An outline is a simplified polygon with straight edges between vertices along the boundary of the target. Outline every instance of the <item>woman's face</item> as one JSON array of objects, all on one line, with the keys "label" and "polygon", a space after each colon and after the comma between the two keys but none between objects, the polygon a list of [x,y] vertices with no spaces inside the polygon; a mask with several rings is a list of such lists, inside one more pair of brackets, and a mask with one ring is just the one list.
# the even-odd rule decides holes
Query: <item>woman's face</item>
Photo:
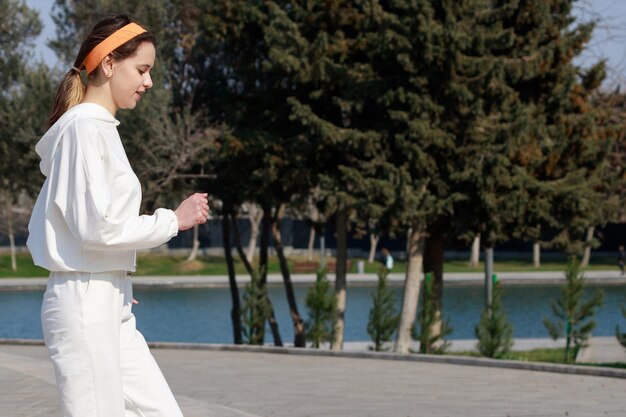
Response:
[{"label": "woman's face", "polygon": [[112,74],[110,80],[112,99],[117,109],[133,109],[145,91],[152,87],[153,83],[150,75],[150,71],[154,65],[156,53],[153,43],[148,42],[142,42],[134,55],[123,60],[114,62]]}]

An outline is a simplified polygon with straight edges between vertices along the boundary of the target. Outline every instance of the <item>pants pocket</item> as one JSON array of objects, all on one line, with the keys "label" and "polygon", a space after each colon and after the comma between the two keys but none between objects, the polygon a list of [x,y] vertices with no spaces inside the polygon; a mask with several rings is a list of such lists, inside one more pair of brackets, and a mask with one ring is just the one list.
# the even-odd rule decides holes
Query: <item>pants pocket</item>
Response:
[{"label": "pants pocket", "polygon": [[89,276],[88,280],[85,284],[84,293],[82,302],[83,306],[83,323],[88,324],[110,322],[119,322],[120,298],[120,292],[118,287],[111,280],[98,274],[86,274]]}]

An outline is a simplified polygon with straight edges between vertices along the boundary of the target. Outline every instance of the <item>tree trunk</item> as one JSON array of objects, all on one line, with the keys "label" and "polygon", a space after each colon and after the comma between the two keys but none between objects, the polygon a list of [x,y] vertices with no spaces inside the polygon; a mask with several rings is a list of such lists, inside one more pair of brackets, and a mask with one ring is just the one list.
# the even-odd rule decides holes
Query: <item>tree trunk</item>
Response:
[{"label": "tree trunk", "polygon": [[309,239],[307,249],[308,247],[307,256],[307,261],[312,261],[313,259],[313,255],[315,236],[316,234],[314,225],[311,225],[310,228]]},{"label": "tree trunk", "polygon": [[408,262],[405,277],[403,296],[403,301],[394,350],[397,353],[408,354],[411,343],[411,333],[416,316],[418,304],[423,262],[424,244],[424,233],[415,226],[410,229],[408,244]]},{"label": "tree trunk", "polygon": [[474,238],[471,249],[471,252],[469,264],[470,267],[478,267],[480,260],[480,234],[477,234]]},{"label": "tree trunk", "polygon": [[232,225],[234,230],[234,237],[236,249],[240,258],[247,272],[251,277],[254,273],[253,268],[242,248],[240,231],[238,225],[237,217],[233,217],[232,221]]},{"label": "tree trunk", "polygon": [[8,198],[6,207],[7,213],[7,232],[9,239],[10,243],[11,265],[13,271],[17,271],[16,255],[16,251],[14,235],[13,226],[13,209],[10,198]]},{"label": "tree trunk", "polygon": [[539,242],[534,242],[533,247],[533,265],[535,268],[539,268],[541,264],[540,258],[541,256],[541,247]]},{"label": "tree trunk", "polygon": [[591,242],[593,238],[595,227],[591,226],[587,228],[586,242],[582,261],[581,262],[580,267],[583,268],[587,267],[589,265],[591,254]]},{"label": "tree trunk", "polygon": [[341,351],[343,348],[345,325],[346,291],[347,253],[347,210],[341,207],[336,214],[337,253],[336,260],[335,287],[336,298],[337,302],[336,319],[334,327],[334,339],[331,345],[331,349],[335,351]]},{"label": "tree trunk", "polygon": [[485,285],[485,306],[491,315],[491,308],[493,297],[493,285],[494,263],[494,247],[486,247],[485,250],[485,275],[484,279]]},{"label": "tree trunk", "polygon": [[[267,287],[268,261],[268,252],[271,229],[271,208],[268,206],[263,208],[263,212],[261,236],[261,243],[259,261],[260,274],[259,285],[261,287]],[[268,320],[274,341],[275,346],[283,346],[282,339],[279,331],[278,324],[275,318],[273,306],[270,299],[268,298],[270,313]],[[264,329],[258,329],[260,334],[264,334]]]},{"label": "tree trunk", "polygon": [[442,228],[436,225],[429,230],[426,238],[424,250],[424,273],[432,273],[433,278],[432,287],[433,305],[436,311],[436,319],[431,327],[430,334],[434,337],[441,335],[442,325],[442,320],[443,276],[444,250],[445,236]]},{"label": "tree trunk", "polygon": [[265,287],[267,279],[268,257],[268,251],[270,239],[271,225],[271,221],[270,208],[263,206],[263,213],[260,243],[259,262],[260,278],[259,282]]},{"label": "tree trunk", "polygon": [[248,214],[250,225],[250,237],[246,253],[246,257],[251,264],[254,258],[254,254],[256,250],[257,242],[259,234],[259,227],[262,217],[262,213],[260,213],[257,205],[251,202],[248,206]]},{"label": "tree trunk", "polygon": [[268,319],[274,342],[274,346],[281,347],[283,346],[282,338],[279,330],[278,323],[276,319],[272,303],[268,296],[268,300],[270,311],[270,315]]},{"label": "tree trunk", "polygon": [[368,259],[368,263],[370,263],[370,264],[374,262],[377,249],[377,245],[379,241],[380,237],[380,235],[374,233],[370,233],[370,250]]},{"label": "tree trunk", "polygon": [[8,235],[10,243],[11,264],[12,270],[12,271],[16,271],[17,269],[16,255],[16,251],[14,233],[10,232]]},{"label": "tree trunk", "polygon": [[230,222],[227,214],[224,214],[222,218],[223,238],[223,245],[228,272],[230,290],[232,303],[231,314],[231,320],[233,327],[234,344],[242,344],[242,335],[241,318],[239,294],[236,279],[234,264],[232,256],[232,250],[230,242]]},{"label": "tree trunk", "polygon": [[195,225],[193,229],[193,241],[192,248],[191,252],[189,256],[186,260],[186,262],[190,262],[196,260],[199,248],[199,225]]},{"label": "tree trunk", "polygon": [[293,285],[290,277],[290,273],[287,260],[284,254],[284,249],[282,243],[282,238],[280,226],[284,210],[284,205],[280,204],[276,211],[276,215],[272,224],[272,230],[274,242],[274,247],[278,257],[284,284],[294,331],[294,347],[306,347],[306,335],[303,321],[298,311]]},{"label": "tree trunk", "polygon": [[320,234],[320,261],[319,268],[324,269],[326,265],[326,261],[325,258],[326,254],[325,237],[325,223]]}]

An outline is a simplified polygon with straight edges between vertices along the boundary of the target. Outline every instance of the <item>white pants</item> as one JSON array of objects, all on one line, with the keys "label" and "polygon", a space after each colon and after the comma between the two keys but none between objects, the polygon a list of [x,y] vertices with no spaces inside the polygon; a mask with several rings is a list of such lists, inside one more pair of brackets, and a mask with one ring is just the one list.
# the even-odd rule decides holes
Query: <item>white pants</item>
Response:
[{"label": "white pants", "polygon": [[64,417],[183,417],[181,412],[141,333],[135,328],[135,318],[131,311],[132,301],[132,286],[130,278],[125,271],[113,271],[104,273],[64,272],[51,272],[44,297],[41,316],[45,342],[55,369],[57,385],[61,400]]}]

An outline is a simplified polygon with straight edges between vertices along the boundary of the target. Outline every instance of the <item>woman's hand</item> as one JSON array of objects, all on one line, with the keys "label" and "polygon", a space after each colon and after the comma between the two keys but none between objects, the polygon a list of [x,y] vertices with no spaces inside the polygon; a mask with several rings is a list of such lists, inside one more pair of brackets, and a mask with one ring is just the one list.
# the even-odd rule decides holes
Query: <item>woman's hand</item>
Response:
[{"label": "woman's hand", "polygon": [[179,230],[181,231],[189,229],[198,224],[202,224],[206,222],[209,214],[208,197],[208,193],[195,193],[183,201],[175,211],[178,221]]}]

